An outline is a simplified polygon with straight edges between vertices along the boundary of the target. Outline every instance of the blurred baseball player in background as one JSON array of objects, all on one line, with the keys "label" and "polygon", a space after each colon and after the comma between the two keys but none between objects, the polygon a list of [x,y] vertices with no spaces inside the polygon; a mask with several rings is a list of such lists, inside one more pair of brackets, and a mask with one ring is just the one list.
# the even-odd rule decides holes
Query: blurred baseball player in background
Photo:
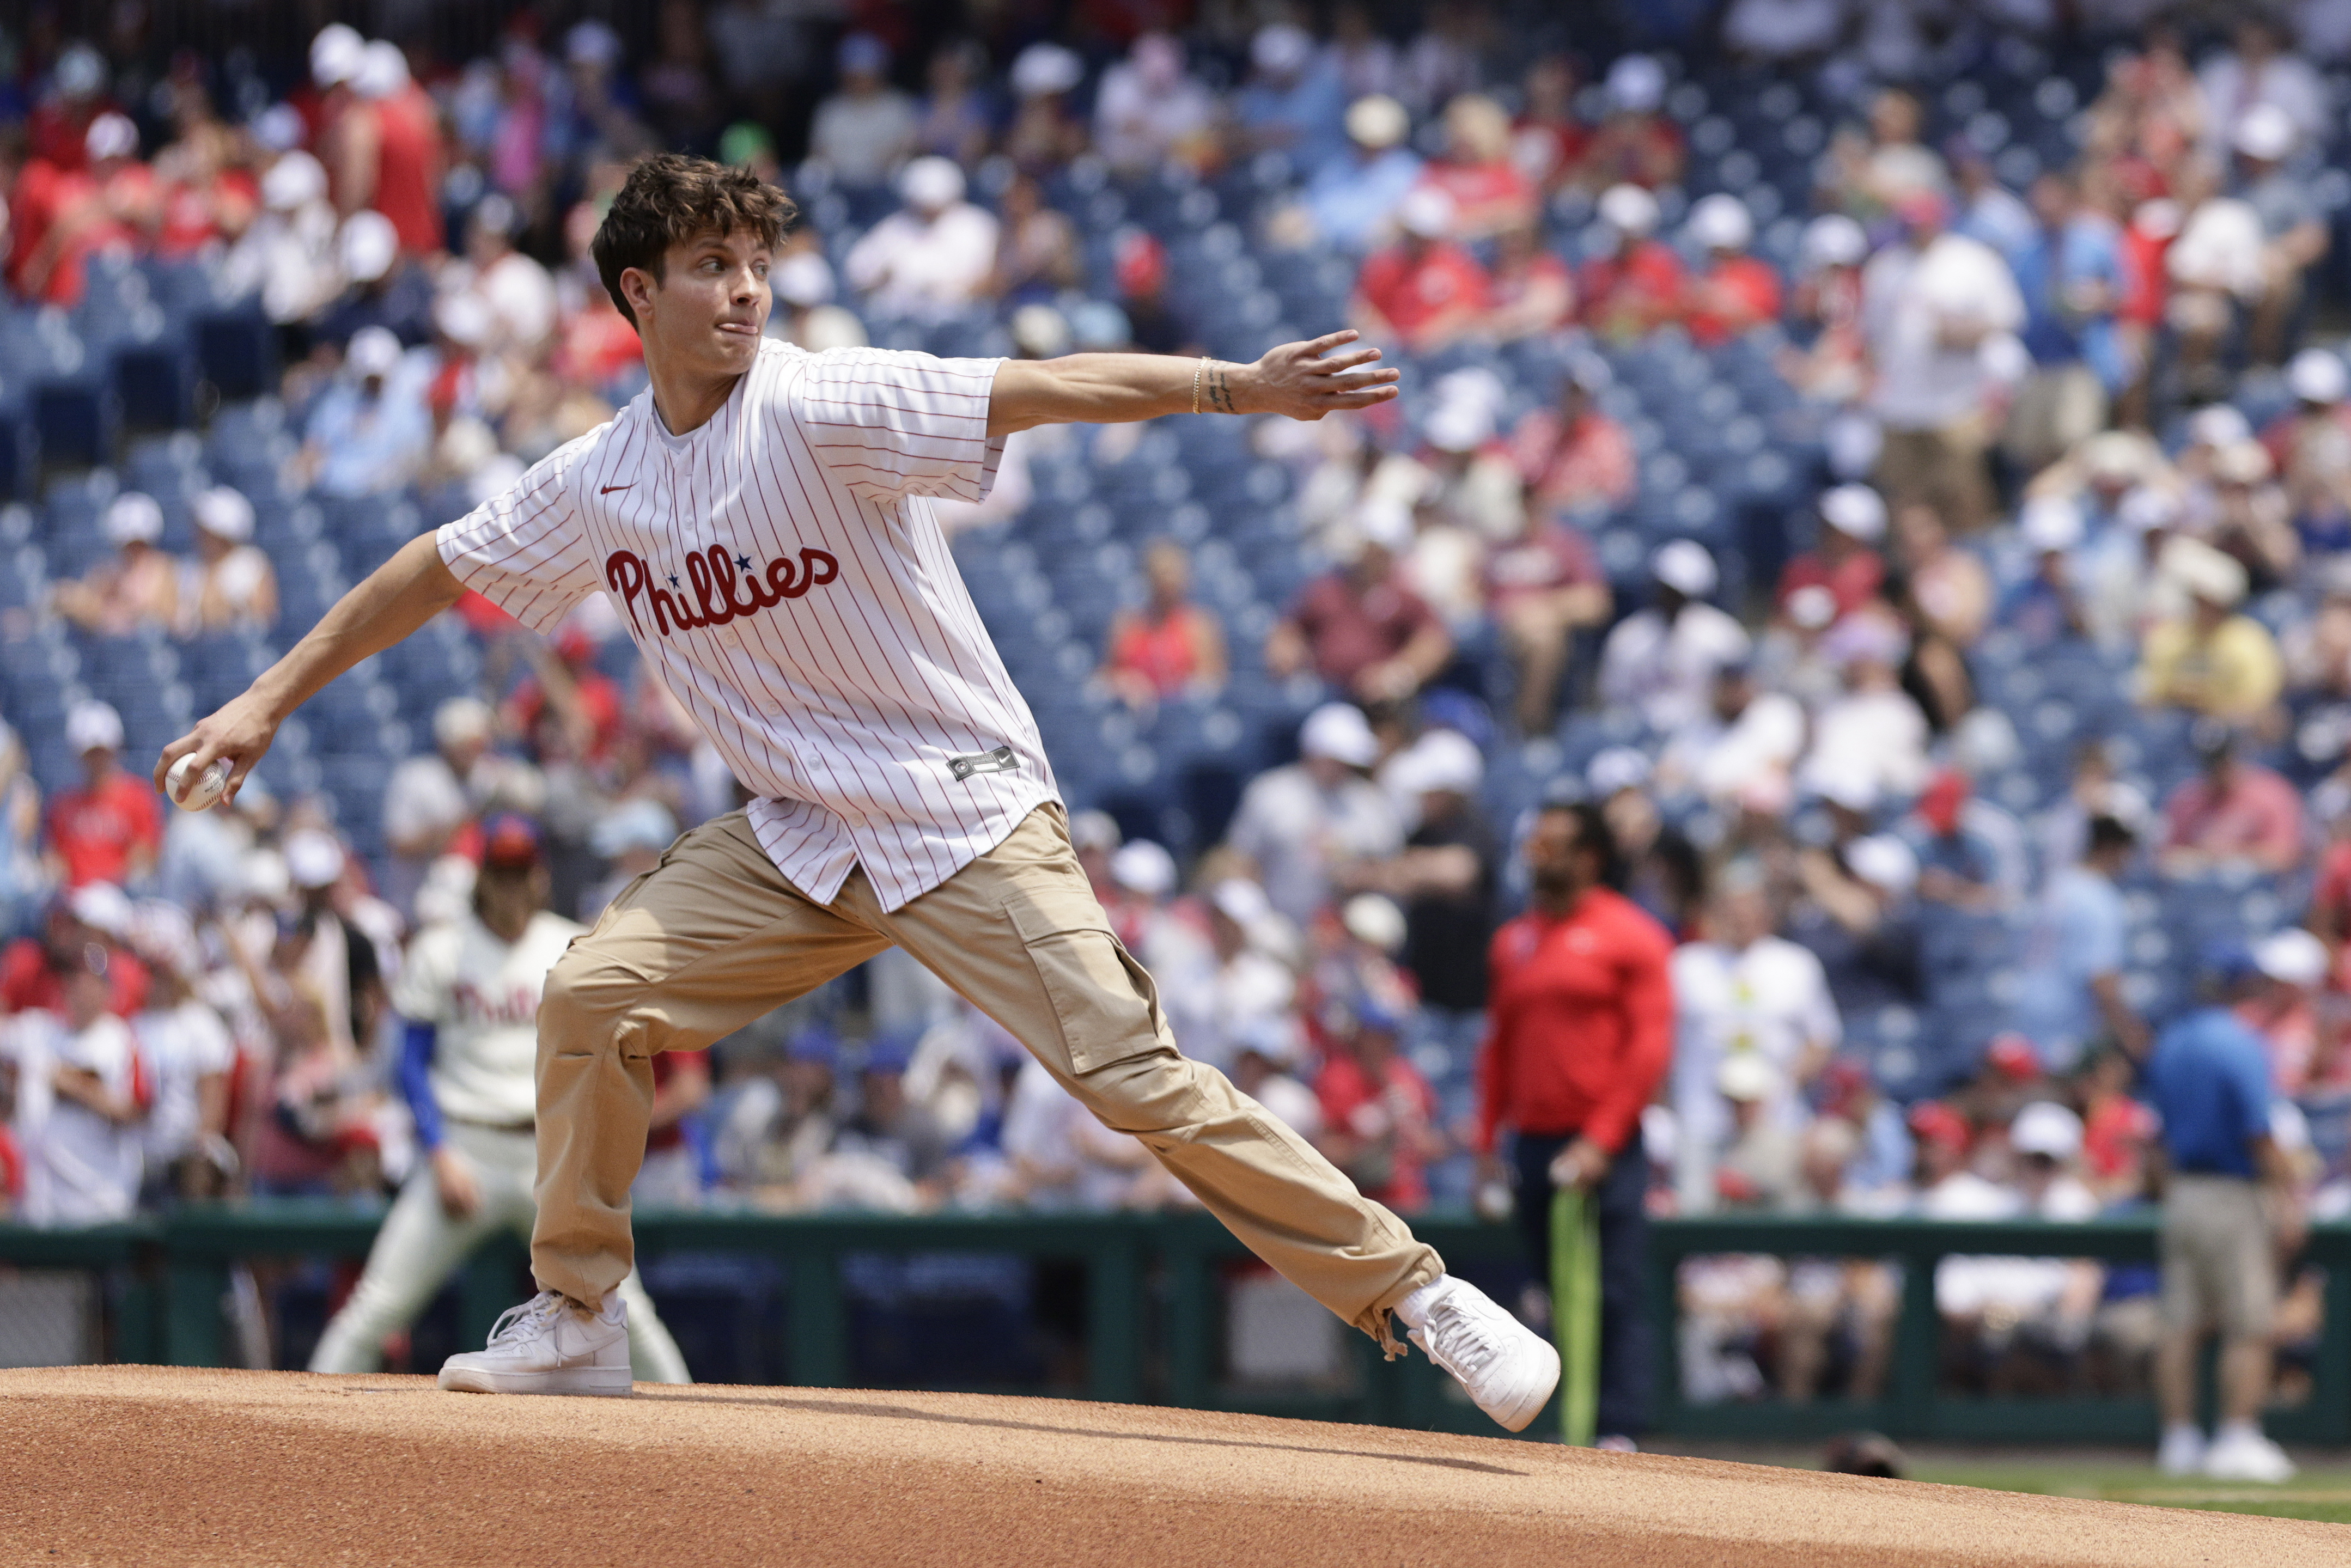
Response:
[{"label": "blurred baseball player in background", "polygon": [[[407,1180],[376,1238],[360,1281],[328,1326],[309,1364],[315,1373],[364,1373],[378,1369],[386,1336],[405,1330],[471,1253],[498,1230],[528,1238],[534,1220],[536,1019],[547,974],[582,927],[544,908],[549,881],[537,829],[522,817],[503,813],[486,823],[482,862],[470,911],[462,920],[426,928],[413,940],[392,1001],[405,1026],[398,1081],[412,1109],[424,1160]],[[617,1287],[627,1306],[628,1360],[638,1381],[680,1384],[691,1381],[682,1357],[632,1269]]]},{"label": "blurred baseball player in background", "polygon": [[164,751],[156,782],[184,755],[199,773],[225,755],[241,781],[294,708],[350,665],[415,631],[472,588],[542,633],[603,589],[653,672],[716,746],[753,803],[694,828],[618,895],[549,975],[538,1019],[536,1299],[507,1314],[485,1351],[452,1357],[441,1385],[482,1392],[627,1394],[622,1286],[633,1264],[629,1189],[644,1153],[658,1052],[699,1049],[897,944],[1006,1029],[1104,1124],[1136,1137],[1261,1259],[1395,1354],[1391,1312],[1491,1416],[1514,1430],[1532,1421],[1558,1382],[1559,1356],[1259,1104],[1177,1050],[1150,977],[1120,944],[1080,864],[1035,721],[987,635],[949,551],[932,498],[984,499],[1009,434],[1048,423],[1135,422],[1174,413],[1279,414],[1306,420],[1391,400],[1396,377],[1344,332],[1273,349],[1252,365],[1115,352],[1004,361],[862,349],[812,354],[766,337],[769,264],[796,210],[751,172],[665,153],[639,162],[609,208],[591,247],[604,284],[642,340],[651,386],[610,423],[549,455],[503,496],[401,549],[242,695]]}]

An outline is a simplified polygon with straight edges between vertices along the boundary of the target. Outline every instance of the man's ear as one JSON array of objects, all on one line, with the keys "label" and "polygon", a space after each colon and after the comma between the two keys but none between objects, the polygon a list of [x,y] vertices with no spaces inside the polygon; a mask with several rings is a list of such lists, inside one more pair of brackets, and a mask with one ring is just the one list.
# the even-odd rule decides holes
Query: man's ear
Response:
[{"label": "man's ear", "polygon": [[655,280],[646,270],[636,267],[624,268],[619,278],[620,288],[623,297],[629,303],[632,311],[642,319],[647,311],[657,286]]}]

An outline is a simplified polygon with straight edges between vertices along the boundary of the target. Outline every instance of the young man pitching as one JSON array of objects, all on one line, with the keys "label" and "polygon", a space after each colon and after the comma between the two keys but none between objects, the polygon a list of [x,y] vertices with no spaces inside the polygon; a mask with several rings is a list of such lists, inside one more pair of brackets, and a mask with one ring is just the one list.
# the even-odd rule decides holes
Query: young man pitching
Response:
[{"label": "young man pitching", "polygon": [[764,338],[771,255],[795,212],[786,196],[747,172],[664,154],[634,167],[592,246],[604,283],[643,339],[651,386],[611,421],[541,461],[508,494],[407,547],[352,591],[254,686],[164,751],[156,780],[185,754],[198,774],[225,755],[241,781],[289,712],[351,664],[409,634],[471,587],[541,632],[592,591],[605,590],[657,677],[693,714],[757,801],[685,834],[571,946],[549,977],[538,1019],[534,1272],[542,1290],[476,1353],[451,1358],[442,1386],[495,1392],[627,1393],[625,1312],[617,1291],[633,1261],[628,1192],[644,1145],[654,1053],[703,1046],[895,943],[1004,1026],[1107,1125],[1135,1135],[1254,1251],[1319,1301],[1395,1351],[1389,1313],[1499,1421],[1516,1430],[1532,1419],[1557,1382],[1557,1355],[1253,1101],[1176,1051],[1150,978],[1118,943],[1081,869],[1032,717],[980,623],[933,512],[932,497],[983,497],[1008,433],[1049,423],[1122,423],[1186,412],[1318,417],[1392,399],[1395,376],[1346,333],[1277,348],[1251,365],[1139,355],[1082,354],[1049,361],[958,360],[862,349],[810,354]]},{"label": "young man pitching", "polygon": [[[545,909],[548,878],[537,830],[524,818],[502,814],[485,825],[483,861],[469,912],[463,919],[423,931],[412,945],[393,1003],[405,1023],[399,1079],[427,1159],[408,1180],[377,1235],[359,1285],[328,1326],[309,1364],[313,1373],[364,1373],[378,1369],[384,1338],[407,1327],[465,1259],[497,1230],[529,1235],[534,1222],[536,1017],[547,975],[582,927]],[[683,1359],[632,1269],[616,1288],[626,1307],[628,1364],[647,1382],[689,1383]]]}]

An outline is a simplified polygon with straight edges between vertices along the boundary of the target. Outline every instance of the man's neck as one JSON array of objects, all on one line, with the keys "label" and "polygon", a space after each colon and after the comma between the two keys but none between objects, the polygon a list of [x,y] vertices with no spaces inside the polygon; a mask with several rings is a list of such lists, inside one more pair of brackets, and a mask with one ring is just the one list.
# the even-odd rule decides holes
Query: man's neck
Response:
[{"label": "man's neck", "polygon": [[742,372],[735,372],[714,378],[678,373],[664,374],[657,371],[650,372],[652,397],[655,411],[664,428],[673,435],[686,435],[709,422],[727,402]]}]

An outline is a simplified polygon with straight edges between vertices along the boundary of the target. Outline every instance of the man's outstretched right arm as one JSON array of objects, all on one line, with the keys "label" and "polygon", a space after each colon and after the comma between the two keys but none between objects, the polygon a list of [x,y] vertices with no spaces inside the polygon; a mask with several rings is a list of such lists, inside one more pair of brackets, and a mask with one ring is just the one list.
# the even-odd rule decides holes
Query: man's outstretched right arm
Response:
[{"label": "man's outstretched right arm", "polygon": [[302,639],[240,695],[198,723],[191,732],[164,747],[153,775],[159,791],[173,764],[183,756],[194,755],[193,774],[199,778],[219,757],[232,759],[227,797],[232,800],[246,775],[267,750],[281,723],[304,702],[360,661],[406,638],[460,598],[465,589],[442,559],[434,533],[413,538],[382,566],[342,597]]}]

